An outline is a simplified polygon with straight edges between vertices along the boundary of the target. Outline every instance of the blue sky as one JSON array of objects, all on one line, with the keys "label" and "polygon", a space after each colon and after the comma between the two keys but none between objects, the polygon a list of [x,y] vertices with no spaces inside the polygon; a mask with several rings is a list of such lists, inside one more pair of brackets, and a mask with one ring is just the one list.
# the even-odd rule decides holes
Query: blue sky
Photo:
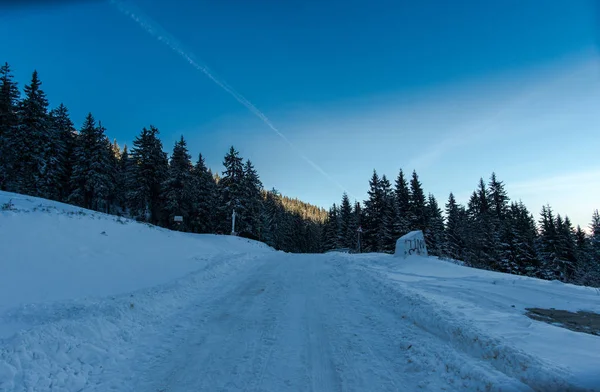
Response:
[{"label": "blue sky", "polygon": [[[494,170],[514,199],[522,199],[536,215],[546,202],[586,227],[600,199],[600,164],[598,160],[600,108],[597,11],[592,1],[413,2],[395,1],[252,1],[140,0],[124,4],[161,34],[162,42],[108,1],[67,2],[2,9],[0,20],[0,41],[1,62],[9,61],[21,86],[27,82],[33,69],[38,70],[51,104],[66,103],[78,127],[89,110],[103,122],[109,136],[128,146],[143,126],[154,124],[159,128],[167,151],[183,133],[194,156],[201,151],[214,170],[221,170],[221,158],[231,144],[254,162],[265,186],[325,207],[341,200],[340,184],[352,197],[364,200],[373,168],[393,179],[400,168],[418,171],[425,188],[444,203],[452,190],[464,203],[482,175],[486,179]],[[295,149],[234,98],[174,51],[172,46],[195,59],[244,96],[286,136]],[[318,165],[328,176],[321,175],[301,155]]]}]

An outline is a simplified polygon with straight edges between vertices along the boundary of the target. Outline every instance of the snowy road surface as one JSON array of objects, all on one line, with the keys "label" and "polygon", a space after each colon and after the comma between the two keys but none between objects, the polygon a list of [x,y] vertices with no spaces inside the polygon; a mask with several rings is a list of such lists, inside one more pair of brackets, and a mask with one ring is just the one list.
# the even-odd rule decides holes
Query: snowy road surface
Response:
[{"label": "snowy road surface", "polygon": [[379,254],[350,255],[338,253],[307,255],[276,252],[262,244],[235,237],[178,233],[43,200],[0,192],[0,203],[10,197],[16,208],[0,212],[0,345],[0,391],[138,391],[143,392],[224,391],[600,391],[600,337],[576,332],[527,318],[524,314],[527,307],[539,307],[600,312],[600,290],[468,268],[431,258],[413,256],[405,259]]},{"label": "snowy road surface", "polygon": [[323,391],[479,390],[506,388],[510,390],[529,390],[524,384],[502,373],[484,361],[456,350],[398,313],[387,298],[382,297],[343,255],[294,255],[274,253],[242,263],[239,270],[198,289],[187,304],[169,317],[135,337],[135,347],[130,357],[107,368],[90,381],[87,388],[101,390],[138,391]]}]

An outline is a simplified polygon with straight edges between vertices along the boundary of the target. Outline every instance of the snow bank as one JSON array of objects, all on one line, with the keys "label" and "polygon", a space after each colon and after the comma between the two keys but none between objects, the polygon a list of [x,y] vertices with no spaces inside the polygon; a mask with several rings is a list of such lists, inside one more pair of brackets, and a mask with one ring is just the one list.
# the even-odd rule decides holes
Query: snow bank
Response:
[{"label": "snow bank", "polygon": [[171,231],[157,227],[48,200],[0,191],[0,247],[2,254],[0,262],[0,338],[5,337],[24,325],[13,320],[2,322],[2,314],[13,308],[42,310],[45,303],[69,300],[113,296],[165,283],[203,267],[207,260],[218,255],[236,255],[269,251],[268,247],[262,243],[237,237],[210,235],[198,235]]},{"label": "snow bank", "polygon": [[572,311],[585,310],[600,313],[600,293],[595,289],[495,272],[479,270],[450,263],[431,257],[412,257],[400,264],[394,263],[392,258],[382,256],[378,258],[363,261],[361,265],[370,273],[371,281],[370,289],[379,291],[393,302],[396,310],[425,330],[449,342],[457,349],[492,363],[498,370],[522,381],[536,390],[579,390],[578,388],[600,389],[600,337],[576,332],[542,322],[532,320],[525,315],[525,308],[534,307],[563,309]]}]

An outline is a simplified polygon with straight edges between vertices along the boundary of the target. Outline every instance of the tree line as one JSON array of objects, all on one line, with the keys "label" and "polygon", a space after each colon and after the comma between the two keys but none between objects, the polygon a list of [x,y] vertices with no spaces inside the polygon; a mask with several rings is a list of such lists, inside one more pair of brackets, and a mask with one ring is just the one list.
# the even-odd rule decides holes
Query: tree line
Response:
[{"label": "tree line", "polygon": [[[322,248],[322,224],[326,217],[326,210],[283,196],[276,190],[265,190],[251,161],[244,161],[232,146],[225,156],[223,163],[225,169],[221,175],[212,173],[200,153],[193,164],[183,135],[175,144],[170,156],[164,152],[158,129],[152,125],[143,129],[133,142],[132,150],[120,147],[115,139],[112,143],[106,135],[106,128],[89,113],[80,129],[76,130],[65,105],[61,104],[51,111],[37,72],[33,72],[31,82],[23,88],[23,98],[9,66],[6,62],[0,69],[0,189],[55,200],[106,213],[128,216],[137,220],[173,229],[198,233],[230,233],[232,226],[232,211],[236,212],[235,231],[242,236],[262,241],[277,249],[295,252],[319,252]],[[175,222],[175,216],[182,216],[183,222]]]},{"label": "tree line", "polygon": [[569,218],[555,213],[549,205],[543,206],[538,222],[521,201],[511,202],[504,185],[493,172],[487,184],[481,177],[476,190],[471,194],[467,206],[457,203],[454,195],[450,193],[443,212],[433,194],[426,195],[415,170],[409,180],[401,169],[393,185],[384,174],[380,178],[375,170],[369,182],[368,198],[362,205],[357,202],[351,204],[347,194],[343,194],[341,204],[330,207],[323,231],[325,250],[344,248],[358,251],[359,241],[358,227],[362,228],[361,245],[363,251],[393,253],[397,239],[414,229],[423,231],[429,254],[443,258],[463,261],[467,266],[546,279],[600,287],[600,216],[597,210],[593,212],[589,235],[579,226],[574,228]]},{"label": "tree line", "polygon": [[[593,212],[589,235],[579,227],[573,228],[569,218],[555,213],[550,206],[543,206],[538,222],[522,202],[511,202],[503,185],[493,173],[487,183],[482,178],[466,206],[459,204],[451,192],[445,205],[441,207],[432,193],[426,196],[416,170],[409,179],[401,169],[394,183],[374,171],[369,183],[368,199],[363,202],[352,202],[345,193],[339,206],[333,205],[329,211],[282,195],[276,189],[265,190],[251,161],[244,161],[232,146],[225,156],[223,173],[211,173],[200,153],[193,164],[183,135],[175,144],[171,154],[165,153],[156,127],[143,128],[130,150],[110,141],[102,124],[89,113],[80,129],[76,130],[63,103],[51,110],[37,73],[33,72],[31,82],[23,88],[23,98],[7,63],[0,67],[0,189],[59,201],[106,213],[121,215],[168,228],[198,233],[227,233],[231,232],[232,210],[236,210],[236,231],[243,236],[260,240],[277,249],[294,252],[318,252],[342,248],[358,250],[358,227],[362,228],[361,251],[393,253],[396,239],[413,230],[422,230],[430,253],[435,256],[462,261],[474,267],[600,287],[600,214]],[[175,222],[174,216],[183,216],[183,222]]]}]

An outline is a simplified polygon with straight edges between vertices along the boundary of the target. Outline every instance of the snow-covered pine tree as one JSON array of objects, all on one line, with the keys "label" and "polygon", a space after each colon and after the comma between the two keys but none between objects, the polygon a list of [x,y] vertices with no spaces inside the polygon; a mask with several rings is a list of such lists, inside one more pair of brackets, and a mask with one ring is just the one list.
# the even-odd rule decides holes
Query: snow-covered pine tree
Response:
[{"label": "snow-covered pine tree", "polygon": [[556,222],[556,226],[558,230],[558,251],[561,269],[561,280],[564,282],[570,282],[573,280],[577,263],[576,247],[575,240],[576,242],[575,231],[567,215],[563,220],[560,215],[557,215]]},{"label": "snow-covered pine tree", "polygon": [[591,237],[590,235],[591,258],[592,267],[591,268],[593,277],[596,287],[600,287],[600,215],[598,211],[599,210],[595,210],[592,216],[592,220],[590,225]]},{"label": "snow-covered pine tree", "polygon": [[500,260],[499,251],[500,245],[499,236],[494,225],[494,216],[490,208],[490,202],[486,185],[482,177],[480,179],[478,189],[474,191],[469,201],[467,210],[469,218],[469,234],[466,241],[468,252],[466,256],[470,265],[480,268],[489,269],[498,269]]},{"label": "snow-covered pine tree", "polygon": [[244,206],[244,212],[243,221],[241,219],[240,232],[248,233],[251,237],[260,239],[261,233],[261,219],[260,219],[262,208],[262,193],[263,187],[257,172],[250,160],[247,160],[243,168],[243,181],[242,185],[243,189],[243,198],[242,202]]},{"label": "snow-covered pine tree", "polygon": [[[189,229],[194,206],[194,181],[192,173],[192,168],[191,157],[188,151],[186,141],[182,135],[180,140],[175,143],[170,160],[166,178],[161,187],[164,214],[163,217],[163,223],[166,227],[185,231]],[[174,221],[174,216],[181,216],[184,222],[178,223]]]},{"label": "snow-covered pine tree", "polygon": [[505,227],[507,232],[503,233],[502,239],[507,241],[502,253],[504,272],[507,272],[524,275],[535,275],[535,271],[539,268],[539,262],[536,253],[535,246],[537,235],[537,230],[535,220],[522,202],[517,203],[511,203],[505,219]]},{"label": "snow-covered pine tree", "polygon": [[515,254],[511,247],[510,243],[514,240],[514,232],[511,224],[514,222],[507,220],[509,209],[509,202],[510,200],[504,187],[504,183],[498,180],[495,173],[493,172],[488,183],[486,200],[489,207],[489,212],[485,218],[488,225],[487,239],[489,243],[490,252],[488,256],[493,269],[500,271],[516,273],[516,265],[514,261]]},{"label": "snow-covered pine tree", "polygon": [[427,226],[427,212],[425,195],[418,177],[416,171],[413,171],[410,183],[410,195],[409,204],[411,219],[411,230],[422,230],[424,233]]},{"label": "snow-covered pine tree", "polygon": [[14,153],[18,143],[18,121],[17,110],[19,106],[19,102],[20,94],[17,83],[13,80],[13,76],[9,64],[5,63],[0,69],[0,190],[14,190],[15,181],[13,165],[15,164],[16,158]]},{"label": "snow-covered pine tree", "polygon": [[393,237],[398,238],[410,232],[412,219],[411,217],[410,204],[411,196],[409,188],[401,168],[395,182],[395,196],[396,206],[395,210],[396,214],[394,221],[394,226]]},{"label": "snow-covered pine tree", "polygon": [[36,196],[42,196],[43,178],[47,168],[50,142],[48,111],[48,102],[45,94],[41,88],[41,82],[38,77],[38,72],[34,71],[32,76],[31,83],[24,88],[25,96],[18,106],[18,115],[19,123],[12,148],[16,158],[12,169],[15,175],[16,190],[21,193]]},{"label": "snow-covered pine tree", "polygon": [[324,238],[323,241],[324,249],[325,251],[340,248],[339,237],[340,226],[339,215],[339,209],[334,202],[329,211],[327,220],[324,227],[323,234]]},{"label": "snow-covered pine tree", "polygon": [[429,194],[427,203],[428,219],[427,218],[428,225],[424,234],[427,245],[428,253],[434,256],[443,256],[444,240],[445,236],[444,231],[444,221],[441,210],[433,194]]},{"label": "snow-covered pine tree", "polygon": [[151,126],[148,128],[144,128],[138,136],[134,139],[131,155],[134,166],[128,197],[128,203],[131,213],[134,218],[156,224],[161,221],[162,202],[161,197],[161,188],[162,184],[166,178],[168,170],[168,162],[166,153],[163,150],[162,143],[158,137],[159,131],[156,127]]},{"label": "snow-covered pine tree", "polygon": [[540,234],[537,247],[541,262],[539,273],[539,277],[550,280],[560,278],[560,266],[558,262],[558,231],[556,227],[556,221],[552,209],[549,205],[547,205],[542,207],[541,215],[539,223],[540,227]]}]

